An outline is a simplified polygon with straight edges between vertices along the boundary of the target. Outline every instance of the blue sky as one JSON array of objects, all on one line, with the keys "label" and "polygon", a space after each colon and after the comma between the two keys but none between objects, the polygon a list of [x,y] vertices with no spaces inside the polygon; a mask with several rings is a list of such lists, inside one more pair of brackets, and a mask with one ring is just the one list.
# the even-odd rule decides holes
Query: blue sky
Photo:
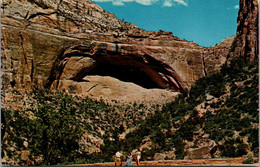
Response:
[{"label": "blue sky", "polygon": [[212,46],[220,42],[224,39],[236,34],[237,21],[236,23],[239,7],[239,0],[91,0],[107,11],[112,12],[120,19],[124,19],[125,21],[133,23],[140,28],[150,31],[156,31],[160,30],[169,31],[179,38],[195,42],[201,46]]}]

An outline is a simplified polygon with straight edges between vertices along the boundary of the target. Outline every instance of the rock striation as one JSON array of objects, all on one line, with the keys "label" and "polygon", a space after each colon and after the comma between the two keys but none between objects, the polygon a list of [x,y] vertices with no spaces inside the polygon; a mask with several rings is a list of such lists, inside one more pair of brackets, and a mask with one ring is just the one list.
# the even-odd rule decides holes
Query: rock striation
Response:
[{"label": "rock striation", "polygon": [[253,61],[258,60],[259,56],[258,54],[259,50],[259,26],[258,28],[259,18],[258,14],[259,12],[259,1],[257,0],[240,0],[240,7],[237,20],[238,25],[237,26],[237,34],[235,39],[232,45],[230,53],[227,57],[242,57],[244,60],[252,62]]},{"label": "rock striation", "polygon": [[[153,32],[144,31],[133,24],[119,20],[111,13],[107,12],[89,0],[82,1],[76,0],[72,1],[64,0],[3,0],[1,6],[1,14],[2,73],[2,87],[7,101],[13,101],[14,97],[18,98],[36,88],[50,88],[54,90],[67,90],[71,93],[87,96],[113,98],[121,100],[137,96],[136,92],[130,91],[128,82],[136,84],[137,92],[142,92],[137,101],[146,96],[151,96],[155,92],[159,93],[155,101],[166,96],[170,98],[174,97],[177,93],[190,88],[195,81],[216,71],[226,62],[228,56],[233,57],[244,48],[255,48],[255,51],[245,52],[252,55],[257,53],[255,42],[250,42],[256,32],[256,22],[247,21],[254,18],[257,6],[256,1],[252,1],[249,16],[243,16],[238,23],[238,33],[232,46],[234,52],[229,54],[234,37],[226,39],[218,45],[211,47],[202,47],[193,42],[182,40],[168,32],[161,31]],[[96,82],[86,79],[93,75],[114,77],[123,89],[117,91],[108,84],[111,80],[104,80],[104,77],[95,78],[99,83],[98,87]],[[234,47],[243,43],[240,36],[247,33],[246,44],[242,47]],[[239,27],[246,24],[251,27],[249,33]],[[239,16],[247,10],[242,7]],[[245,1],[241,1],[240,5],[248,6]],[[126,92],[123,96],[120,92]],[[242,23],[244,19],[248,20]]]}]

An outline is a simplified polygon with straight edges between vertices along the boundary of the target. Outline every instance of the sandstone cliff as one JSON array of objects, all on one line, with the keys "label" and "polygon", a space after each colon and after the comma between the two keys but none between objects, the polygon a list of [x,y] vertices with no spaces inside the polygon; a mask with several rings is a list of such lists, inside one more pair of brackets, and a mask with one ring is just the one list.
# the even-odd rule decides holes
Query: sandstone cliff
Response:
[{"label": "sandstone cliff", "polygon": [[258,60],[259,56],[258,54],[259,50],[258,48],[259,46],[259,30],[258,26],[259,22],[259,1],[257,0],[240,0],[240,7],[237,20],[238,25],[237,26],[237,34],[235,39],[232,45],[230,53],[228,57],[238,57],[242,57],[245,59],[244,60],[252,62],[253,61]]},{"label": "sandstone cliff", "polygon": [[[111,13],[105,11],[95,4],[89,1],[46,0],[42,1],[36,0],[24,0],[20,1],[16,0],[3,0],[1,6],[2,15],[1,20],[2,64],[3,80],[2,88],[5,92],[6,100],[12,102],[14,97],[18,98],[36,88],[50,88],[54,90],[59,89],[82,95],[88,95],[98,98],[103,97],[108,98],[113,97],[119,100],[126,99],[130,96],[137,101],[148,95],[157,92],[155,101],[167,96],[166,100],[171,99],[177,94],[174,92],[181,92],[185,89],[189,89],[192,84],[198,79],[220,69],[220,66],[225,63],[233,40],[233,38],[224,40],[221,44],[207,48],[199,46],[195,43],[181,40],[170,33],[162,31],[154,32],[149,32],[139,29],[133,24],[124,22],[118,19]],[[109,86],[110,81],[106,80],[101,84],[94,86],[97,84],[86,79],[89,75],[106,76],[111,76],[118,79],[122,89],[126,94],[122,95]],[[141,86],[139,90],[128,92],[125,83],[120,81],[131,82]],[[147,92],[140,95],[141,98],[135,99],[136,92]],[[254,17],[245,17],[247,20],[254,19]],[[241,41],[239,37],[236,37],[236,42]],[[172,90],[165,93],[163,89]],[[241,1],[241,5],[247,5]],[[241,8],[240,13],[244,11]],[[232,57],[238,54],[230,55]],[[252,35],[257,32],[253,31]],[[237,50],[241,50],[240,46]],[[122,71],[121,75],[118,71]],[[256,3],[255,8],[258,7]]]},{"label": "sandstone cliff", "polygon": [[[258,2],[254,0],[246,1],[241,0],[238,22],[238,35],[224,40],[218,45],[206,48],[199,46],[195,43],[181,40],[170,33],[162,31],[154,32],[149,32],[139,29],[135,25],[118,20],[113,14],[106,12],[90,1],[42,0],[3,0],[1,5],[2,83],[4,112],[9,120],[3,143],[2,163],[10,165],[25,164],[18,159],[25,153],[28,159],[28,150],[35,145],[37,153],[33,152],[29,159],[33,160],[35,164],[42,163],[42,156],[33,140],[40,140],[39,136],[32,138],[32,128],[39,128],[28,123],[35,120],[35,112],[40,111],[44,114],[54,110],[65,111],[78,111],[85,131],[82,137],[81,144],[86,147],[85,158],[89,160],[88,155],[99,153],[97,158],[104,160],[101,156],[107,155],[111,158],[111,153],[117,145],[117,138],[123,142],[122,147],[134,149],[140,147],[146,151],[142,152],[142,156],[151,151],[158,151],[163,157],[182,158],[182,154],[189,148],[196,146],[197,139],[205,133],[211,134],[210,139],[214,140],[221,148],[223,156],[234,156],[233,148],[237,152],[236,156],[244,155],[251,152],[258,153],[258,113],[257,108],[258,100],[258,80],[257,65],[241,68],[234,66],[236,80],[232,80],[227,84],[226,79],[233,78],[228,76],[221,78],[214,76],[205,80],[204,85],[195,86],[188,97],[182,96],[183,100],[177,100],[172,103],[172,107],[160,110],[155,107],[148,107],[143,105],[121,106],[111,106],[87,99],[72,98],[76,103],[69,101],[70,107],[63,105],[68,97],[48,95],[47,91],[42,101],[38,103],[37,98],[24,95],[35,89],[49,88],[53,90],[64,90],[68,93],[100,99],[109,99],[116,103],[119,101],[164,102],[171,100],[184,89],[190,88],[193,83],[201,77],[209,75],[219,70],[221,65],[234,57],[245,56],[246,60],[252,61],[258,59],[258,39],[258,27],[256,23],[258,7]],[[170,150],[163,150],[167,148],[161,141],[167,141]],[[240,145],[232,144],[233,140],[240,140]],[[164,135],[169,135],[167,140],[161,140]],[[40,110],[36,107],[47,107],[47,110]],[[239,69],[244,72],[237,75]],[[17,108],[8,110],[9,106]],[[98,161],[95,155],[92,160]],[[65,123],[61,116],[60,122]],[[146,157],[153,158],[152,154]],[[210,85],[205,88],[205,83]],[[55,127],[54,124],[47,125]],[[57,117],[53,116],[50,120]]]}]

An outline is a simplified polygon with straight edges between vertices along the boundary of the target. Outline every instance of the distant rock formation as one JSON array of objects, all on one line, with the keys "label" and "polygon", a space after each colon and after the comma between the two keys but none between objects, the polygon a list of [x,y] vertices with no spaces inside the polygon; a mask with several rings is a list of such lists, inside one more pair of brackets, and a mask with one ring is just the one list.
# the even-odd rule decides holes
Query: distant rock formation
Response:
[{"label": "distant rock formation", "polygon": [[[213,47],[202,47],[193,42],[188,42],[172,35],[172,33],[162,31],[150,32],[139,29],[133,24],[119,20],[111,13],[107,12],[89,0],[82,1],[76,0],[72,1],[64,0],[37,0],[33,1],[27,0],[3,0],[1,6],[1,14],[2,74],[2,90],[4,90],[5,100],[9,102],[19,99],[25,94],[36,88],[50,88],[54,90],[65,89],[71,93],[98,98],[102,96],[108,98],[112,97],[119,100],[129,97],[138,101],[140,98],[135,99],[134,96],[142,92],[147,92],[139,96],[143,99],[146,95],[148,100],[172,99],[177,93],[190,88],[195,81],[216,71],[227,61],[227,55],[234,57],[239,53],[249,55],[249,59],[256,59],[257,47],[254,35],[258,34],[255,14],[258,9],[257,1],[241,1],[241,6],[238,22],[238,33],[232,46],[233,53],[229,55],[233,37],[227,39]],[[116,93],[105,81],[95,88],[95,82],[90,83],[85,79],[92,75],[113,77],[119,80],[121,87],[121,93]],[[123,82],[131,82],[142,87],[135,92],[129,90],[129,85]],[[251,10],[247,10],[244,6],[249,6]],[[153,99],[148,99],[155,96],[159,98]],[[153,92],[159,93],[151,96]],[[154,87],[158,91],[153,91]],[[246,12],[250,14],[242,14]]]}]

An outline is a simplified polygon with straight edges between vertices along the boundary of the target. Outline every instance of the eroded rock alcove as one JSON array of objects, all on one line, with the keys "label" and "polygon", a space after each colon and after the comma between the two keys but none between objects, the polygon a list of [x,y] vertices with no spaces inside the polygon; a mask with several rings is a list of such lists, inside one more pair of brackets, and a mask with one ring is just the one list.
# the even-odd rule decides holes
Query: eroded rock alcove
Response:
[{"label": "eroded rock alcove", "polygon": [[[78,46],[67,49],[62,57],[57,60],[56,66],[53,67],[53,72],[50,77],[50,81],[49,85],[52,90],[66,90],[70,93],[99,98],[104,98],[108,97],[120,101],[140,101],[150,98],[156,101],[167,98],[172,99],[177,94],[183,90],[181,80],[178,80],[178,74],[171,68],[167,65],[144,53],[134,54],[130,52],[120,52],[116,49],[108,49],[111,47],[101,47],[98,45],[92,45]],[[148,96],[145,99],[144,96]]]}]

